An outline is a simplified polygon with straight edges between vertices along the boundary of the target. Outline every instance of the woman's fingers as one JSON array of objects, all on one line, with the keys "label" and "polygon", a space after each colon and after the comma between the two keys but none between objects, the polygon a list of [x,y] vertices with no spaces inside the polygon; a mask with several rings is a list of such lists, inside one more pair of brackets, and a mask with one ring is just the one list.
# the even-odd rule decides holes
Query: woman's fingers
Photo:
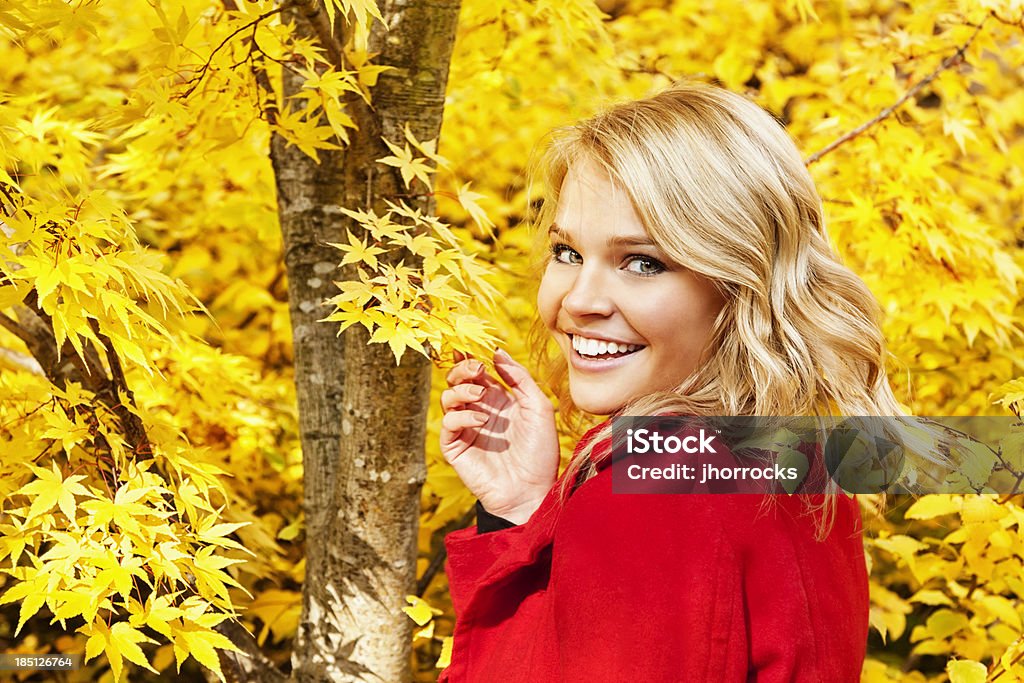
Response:
[{"label": "woman's fingers", "polygon": [[446,381],[450,387],[468,381],[472,381],[483,373],[483,364],[479,361],[472,359],[467,359],[457,362],[454,367],[446,374]]},{"label": "woman's fingers", "polygon": [[479,361],[471,359],[467,359],[459,363],[450,370],[445,378],[450,388],[465,383],[473,383],[488,388],[501,388],[501,384],[485,370],[484,365]]},{"label": "woman's fingers", "polygon": [[546,405],[550,406],[550,402],[536,383],[526,368],[517,362],[504,350],[497,349],[494,356],[495,370],[520,402],[536,405]]},{"label": "woman's fingers", "polygon": [[481,399],[486,391],[485,387],[478,384],[462,383],[445,390],[441,394],[441,403],[442,409],[446,412],[465,405],[471,404]]},{"label": "woman's fingers", "polygon": [[488,421],[488,415],[471,409],[446,412],[442,419],[442,427],[440,437],[442,452],[449,446],[459,440],[461,433],[465,430],[480,427]]}]

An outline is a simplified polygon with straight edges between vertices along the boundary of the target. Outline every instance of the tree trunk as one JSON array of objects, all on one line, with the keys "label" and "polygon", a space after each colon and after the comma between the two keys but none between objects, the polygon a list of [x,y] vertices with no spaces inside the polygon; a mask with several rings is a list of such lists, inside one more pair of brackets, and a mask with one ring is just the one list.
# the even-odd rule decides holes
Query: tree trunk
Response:
[{"label": "tree trunk", "polygon": [[[407,352],[398,368],[387,345],[369,345],[364,327],[355,324],[338,338],[334,324],[315,322],[330,312],[318,303],[332,295],[342,254],[325,242],[343,242],[346,229],[361,237],[361,229],[338,211],[338,207],[384,211],[384,201],[405,193],[397,171],[374,163],[389,153],[380,136],[401,143],[406,122],[420,140],[439,136],[446,81],[459,7],[459,1],[383,0],[378,4],[390,30],[374,23],[369,51],[380,52],[374,63],[395,67],[382,73],[373,92],[372,110],[356,97],[348,103],[348,112],[359,126],[345,150],[320,152],[320,165],[275,135],[271,152],[276,179],[287,270],[304,470],[306,529],[306,571],[302,615],[292,659],[294,678],[300,681],[410,681],[412,621],[401,611],[405,595],[415,592],[420,491],[425,477],[424,442],[430,366],[421,355]],[[319,0],[283,16],[296,22],[299,33],[330,41]],[[303,80],[285,68],[283,76],[285,97],[298,91]],[[433,199],[424,196],[410,204],[433,213]],[[326,52],[340,55],[338,42]]]}]

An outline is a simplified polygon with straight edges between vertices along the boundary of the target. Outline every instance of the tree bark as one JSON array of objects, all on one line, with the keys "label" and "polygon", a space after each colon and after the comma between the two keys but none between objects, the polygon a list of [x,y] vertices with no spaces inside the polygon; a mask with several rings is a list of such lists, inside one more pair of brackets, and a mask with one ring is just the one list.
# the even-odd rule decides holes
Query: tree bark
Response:
[{"label": "tree bark", "polygon": [[[380,136],[402,144],[406,122],[421,141],[439,136],[446,82],[459,8],[459,1],[382,0],[379,4],[389,29],[374,23],[369,51],[379,53],[374,63],[395,67],[381,74],[369,107],[358,98],[350,99],[347,110],[358,126],[345,150],[321,152],[319,165],[275,135],[271,148],[287,269],[304,469],[306,529],[306,578],[303,590],[303,610],[292,659],[293,677],[299,681],[410,681],[412,621],[401,611],[405,595],[415,593],[420,492],[425,476],[424,444],[430,365],[421,355],[409,351],[398,367],[387,345],[369,345],[365,329],[356,324],[338,338],[334,325],[315,322],[330,312],[318,304],[333,293],[341,253],[325,242],[343,242],[346,229],[361,237],[361,230],[337,208],[385,210],[384,199],[395,201],[406,192],[396,171],[374,162],[389,153]],[[284,14],[306,35],[326,40],[319,0]],[[285,97],[299,91],[302,79],[286,69],[283,75]],[[425,212],[434,212],[432,197],[407,202]],[[341,55],[339,43],[326,52]]]}]

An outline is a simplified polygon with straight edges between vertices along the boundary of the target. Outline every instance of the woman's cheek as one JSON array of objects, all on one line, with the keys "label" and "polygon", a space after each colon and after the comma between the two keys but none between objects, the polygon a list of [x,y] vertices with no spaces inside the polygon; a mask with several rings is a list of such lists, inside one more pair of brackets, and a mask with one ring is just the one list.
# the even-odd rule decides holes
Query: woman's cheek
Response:
[{"label": "woman's cheek", "polygon": [[542,320],[549,330],[555,330],[561,298],[558,293],[557,277],[551,273],[550,265],[544,272],[537,294],[537,309]]}]

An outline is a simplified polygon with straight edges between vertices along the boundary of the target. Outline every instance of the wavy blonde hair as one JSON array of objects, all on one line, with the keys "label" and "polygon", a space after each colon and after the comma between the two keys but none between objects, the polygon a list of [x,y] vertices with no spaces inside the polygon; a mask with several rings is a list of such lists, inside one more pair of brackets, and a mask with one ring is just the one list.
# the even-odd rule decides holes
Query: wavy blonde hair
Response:
[{"label": "wavy blonde hair", "polygon": [[[538,238],[545,239],[559,200],[559,192],[569,168],[584,159],[598,163],[627,194],[654,244],[672,261],[712,280],[726,301],[715,322],[702,364],[687,379],[673,389],[631,400],[619,413],[626,415],[662,414],[795,416],[816,415],[903,415],[885,373],[886,348],[880,328],[880,307],[863,281],[840,262],[827,237],[820,197],[796,147],[780,123],[753,102],[727,90],[696,82],[681,82],[653,97],[619,104],[572,126],[554,131],[542,157],[543,203],[536,221]],[[580,414],[568,395],[566,360],[548,344],[548,334],[539,320],[530,333],[559,401],[562,416],[578,426]],[[570,461],[562,492],[565,496],[578,475],[591,476],[590,449],[609,433],[600,433]]]}]

